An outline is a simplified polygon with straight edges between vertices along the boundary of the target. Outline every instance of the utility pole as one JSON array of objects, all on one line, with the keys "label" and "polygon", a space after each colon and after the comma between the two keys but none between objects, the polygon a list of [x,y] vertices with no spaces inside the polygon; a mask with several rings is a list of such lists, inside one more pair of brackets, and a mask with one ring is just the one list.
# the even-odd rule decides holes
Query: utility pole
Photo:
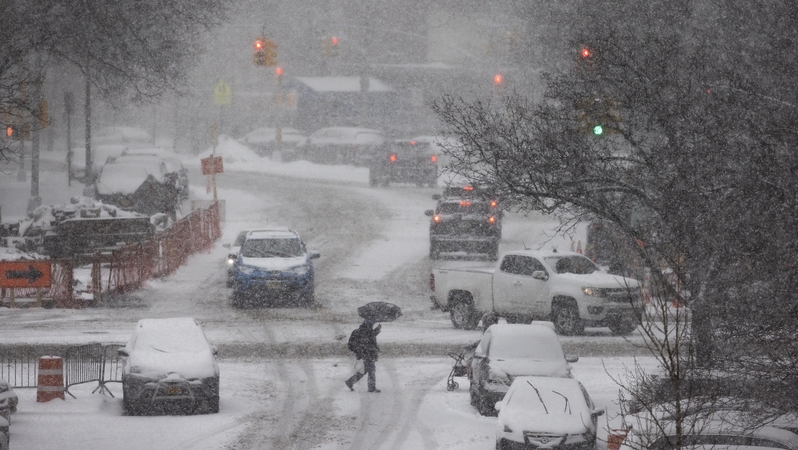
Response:
[{"label": "utility pole", "polygon": [[72,140],[71,135],[71,117],[74,107],[74,98],[72,92],[65,92],[65,108],[67,132],[67,155],[66,157],[68,173],[68,185],[71,186],[72,174],[72,163],[73,153],[71,145]]}]

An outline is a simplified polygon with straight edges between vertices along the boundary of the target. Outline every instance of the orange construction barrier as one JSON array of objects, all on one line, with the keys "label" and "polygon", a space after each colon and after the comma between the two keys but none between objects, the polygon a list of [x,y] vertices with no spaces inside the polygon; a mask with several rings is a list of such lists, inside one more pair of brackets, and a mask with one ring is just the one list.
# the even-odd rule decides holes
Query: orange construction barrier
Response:
[{"label": "orange construction barrier", "polygon": [[611,429],[607,439],[607,450],[619,450],[629,430],[623,429]]},{"label": "orange construction barrier", "polygon": [[56,398],[65,400],[63,374],[63,358],[56,356],[44,356],[39,359],[37,390],[37,402],[46,402]]}]

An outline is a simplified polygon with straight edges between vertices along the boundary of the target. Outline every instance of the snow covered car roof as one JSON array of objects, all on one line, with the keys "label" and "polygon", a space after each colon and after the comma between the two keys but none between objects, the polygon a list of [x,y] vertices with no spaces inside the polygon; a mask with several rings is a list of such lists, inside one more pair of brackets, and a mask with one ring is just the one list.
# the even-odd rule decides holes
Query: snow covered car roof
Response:
[{"label": "snow covered car roof", "polygon": [[128,355],[125,369],[142,376],[158,378],[175,373],[186,379],[213,377],[218,373],[214,347],[209,343],[199,323],[194,318],[163,318],[161,319],[143,319],[139,320],[129,341],[123,349]]},{"label": "snow covered car roof", "polygon": [[247,239],[262,239],[285,238],[298,238],[298,234],[294,231],[286,227],[274,227],[270,228],[260,228],[255,230],[251,230],[247,235]]}]

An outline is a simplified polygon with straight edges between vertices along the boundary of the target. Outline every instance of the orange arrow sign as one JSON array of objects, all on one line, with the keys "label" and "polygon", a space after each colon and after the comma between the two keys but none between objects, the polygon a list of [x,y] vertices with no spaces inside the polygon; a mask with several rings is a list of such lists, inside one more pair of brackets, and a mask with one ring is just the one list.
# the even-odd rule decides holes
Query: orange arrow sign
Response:
[{"label": "orange arrow sign", "polygon": [[22,262],[0,262],[0,287],[15,287],[19,288],[34,287],[50,287],[51,283],[51,265],[49,261],[44,262],[40,261],[26,261]]}]

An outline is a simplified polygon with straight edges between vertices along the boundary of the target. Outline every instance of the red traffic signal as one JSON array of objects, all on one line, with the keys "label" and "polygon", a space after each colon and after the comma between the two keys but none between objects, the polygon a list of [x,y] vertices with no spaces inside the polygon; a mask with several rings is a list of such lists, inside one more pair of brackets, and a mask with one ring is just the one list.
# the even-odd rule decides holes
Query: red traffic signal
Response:
[{"label": "red traffic signal", "polygon": [[503,76],[500,74],[495,74],[493,80],[494,84],[498,86],[499,84],[500,86],[503,82]]},{"label": "red traffic signal", "polygon": [[591,49],[587,47],[583,47],[580,52],[581,57],[584,58],[590,58],[593,54],[592,50]]},{"label": "red traffic signal", "polygon": [[263,41],[259,39],[255,41],[254,46],[255,50],[258,51],[262,51],[264,46]]}]

